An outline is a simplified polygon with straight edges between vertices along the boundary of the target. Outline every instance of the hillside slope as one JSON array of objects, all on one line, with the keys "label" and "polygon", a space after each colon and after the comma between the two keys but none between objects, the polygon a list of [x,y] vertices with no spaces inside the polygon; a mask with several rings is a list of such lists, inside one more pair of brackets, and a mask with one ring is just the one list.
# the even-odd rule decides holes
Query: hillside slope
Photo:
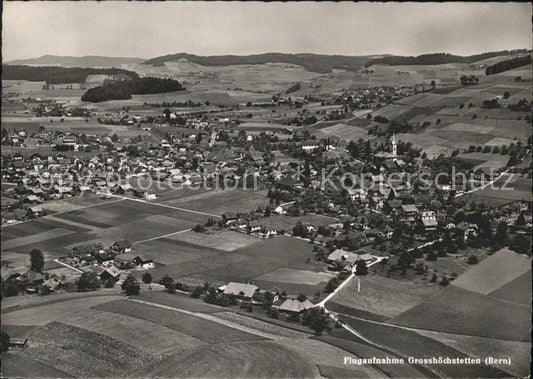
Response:
[{"label": "hillside slope", "polygon": [[303,66],[310,71],[321,73],[329,73],[333,69],[343,69],[354,72],[358,70],[368,61],[374,57],[370,56],[353,56],[331,55],[303,54],[294,54],[270,53],[242,56],[231,55],[211,56],[201,56],[185,53],[178,53],[154,58],[145,61],[141,64],[160,66],[167,62],[176,61],[180,59],[186,59],[194,63],[206,66],[248,65],[270,63],[274,62],[295,64]]},{"label": "hillside slope", "polygon": [[123,65],[134,64],[138,64],[144,61],[144,58],[124,57],[89,56],[78,57],[68,56],[45,55],[37,58],[23,59],[15,60],[3,63],[10,65],[34,65],[41,66],[45,65],[47,66],[51,65],[65,67],[101,68],[121,67]]}]

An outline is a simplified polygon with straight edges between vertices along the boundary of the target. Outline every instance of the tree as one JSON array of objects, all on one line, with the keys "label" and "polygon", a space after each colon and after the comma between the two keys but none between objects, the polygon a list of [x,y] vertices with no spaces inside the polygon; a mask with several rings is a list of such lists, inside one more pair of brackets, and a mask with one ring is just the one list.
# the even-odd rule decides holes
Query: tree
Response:
[{"label": "tree", "polygon": [[129,296],[134,295],[138,295],[140,291],[140,287],[135,278],[130,274],[124,281],[121,286],[122,290],[125,291],[126,295]]},{"label": "tree", "polygon": [[200,298],[204,290],[204,287],[202,286],[196,286],[193,290],[190,295],[191,298]]},{"label": "tree", "polygon": [[509,99],[510,95],[511,94],[507,91],[505,91],[503,95],[504,100],[505,99]]},{"label": "tree", "polygon": [[521,234],[516,234],[510,243],[509,248],[514,251],[521,254],[526,254],[531,255],[531,237],[529,234],[527,237]]},{"label": "tree", "polygon": [[339,285],[339,279],[336,277],[332,277],[328,282],[325,288],[326,292],[333,292]]},{"label": "tree", "polygon": [[429,261],[435,261],[437,260],[437,256],[435,252],[431,251],[426,255],[426,260]]},{"label": "tree", "polygon": [[495,242],[501,245],[505,245],[507,243],[508,239],[507,229],[508,227],[507,223],[505,221],[501,221],[498,225],[497,228],[496,233],[494,236],[494,242]]},{"label": "tree", "polygon": [[523,213],[520,213],[520,214],[516,220],[515,221],[515,225],[518,226],[524,226],[526,225],[526,221],[524,216]]},{"label": "tree", "polygon": [[170,290],[170,288],[174,288],[174,281],[167,273],[160,281],[159,283],[164,286],[167,290]]},{"label": "tree", "polygon": [[307,237],[307,230],[300,220],[294,227],[293,230],[293,235],[303,237]]},{"label": "tree", "polygon": [[479,261],[478,257],[474,255],[470,255],[467,259],[467,263],[473,265],[478,263]]},{"label": "tree", "polygon": [[6,332],[2,330],[0,336],[0,340],[1,352],[3,353],[8,351],[10,342],[10,338],[9,336]]},{"label": "tree", "polygon": [[213,286],[209,286],[206,292],[206,296],[205,296],[204,300],[206,303],[210,303],[212,304],[216,303],[217,299],[217,289]]},{"label": "tree", "polygon": [[151,283],[153,278],[152,275],[148,272],[147,272],[143,274],[142,279],[143,283],[147,284]]},{"label": "tree", "polygon": [[330,320],[328,316],[325,312],[324,308],[313,307],[305,312],[302,319],[303,323],[307,325],[319,335],[323,332],[322,331],[331,329],[330,324]]},{"label": "tree", "polygon": [[38,249],[32,249],[30,253],[30,269],[37,272],[41,272],[44,266],[45,261],[42,252]]},{"label": "tree", "polygon": [[205,232],[206,229],[204,225],[198,224],[196,224],[192,229],[194,232],[199,233]]},{"label": "tree", "polygon": [[305,294],[299,294],[297,298],[298,301],[303,302],[306,300],[307,300],[307,298]]},{"label": "tree", "polygon": [[368,271],[366,261],[362,260],[358,260],[356,264],[356,274],[359,275],[367,275]]},{"label": "tree", "polygon": [[82,273],[78,281],[78,291],[81,292],[89,290],[93,290],[93,291],[101,287],[100,281],[98,279],[96,272],[92,271],[90,272],[86,272]]}]

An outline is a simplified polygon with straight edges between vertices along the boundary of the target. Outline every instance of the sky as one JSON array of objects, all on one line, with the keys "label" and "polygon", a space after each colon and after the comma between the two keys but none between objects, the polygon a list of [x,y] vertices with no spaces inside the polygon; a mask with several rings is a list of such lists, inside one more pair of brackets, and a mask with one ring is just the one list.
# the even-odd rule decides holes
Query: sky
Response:
[{"label": "sky", "polygon": [[183,52],[201,55],[216,55],[231,54],[242,55],[269,52],[359,55],[391,54],[398,55],[416,55],[435,52],[445,52],[461,55],[470,55],[482,52],[532,47],[531,5],[527,3],[363,3],[343,2],[339,3],[185,2],[20,2],[3,1],[2,55],[4,61],[42,56],[46,54],[75,56],[94,55],[150,58],[162,55]]}]

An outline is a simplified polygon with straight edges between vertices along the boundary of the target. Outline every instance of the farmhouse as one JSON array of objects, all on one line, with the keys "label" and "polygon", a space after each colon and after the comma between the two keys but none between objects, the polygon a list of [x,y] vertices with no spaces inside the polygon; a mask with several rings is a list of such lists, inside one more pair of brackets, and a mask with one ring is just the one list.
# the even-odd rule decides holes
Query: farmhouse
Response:
[{"label": "farmhouse", "polygon": [[402,204],[399,211],[403,222],[414,222],[416,219],[418,215],[418,209],[415,205],[411,204],[407,204],[407,205]]},{"label": "farmhouse", "polygon": [[359,261],[359,255],[355,253],[346,251],[342,249],[337,249],[331,253],[327,258],[326,262],[331,264],[347,262],[345,263],[352,266],[358,259]]},{"label": "farmhouse", "polygon": [[27,212],[27,216],[30,217],[39,217],[43,215],[43,210],[41,207],[35,206],[31,206],[33,207],[28,208]]},{"label": "farmhouse", "polygon": [[121,254],[130,252],[132,248],[132,245],[130,241],[128,240],[118,240],[120,241],[116,241],[112,246],[112,249],[120,253]]},{"label": "farmhouse", "polygon": [[313,307],[315,305],[306,299],[303,302],[296,299],[287,299],[279,305],[279,311],[291,314],[300,314],[305,311]]},{"label": "farmhouse", "polygon": [[251,284],[247,284],[234,282],[231,282],[226,285],[219,287],[224,295],[232,295],[240,299],[247,300],[251,300],[254,294],[259,288],[256,286]]},{"label": "farmhouse", "polygon": [[109,268],[108,268],[99,274],[100,280],[103,281],[112,280],[116,282],[120,279],[121,271],[115,267],[113,266]]},{"label": "farmhouse", "polygon": [[421,216],[421,221],[426,231],[432,231],[436,230],[437,224],[437,220],[436,215],[434,211],[427,210],[423,210]]},{"label": "farmhouse", "polygon": [[144,268],[151,268],[155,267],[155,265],[153,259],[145,255],[138,255],[133,259],[133,263],[139,267]]}]

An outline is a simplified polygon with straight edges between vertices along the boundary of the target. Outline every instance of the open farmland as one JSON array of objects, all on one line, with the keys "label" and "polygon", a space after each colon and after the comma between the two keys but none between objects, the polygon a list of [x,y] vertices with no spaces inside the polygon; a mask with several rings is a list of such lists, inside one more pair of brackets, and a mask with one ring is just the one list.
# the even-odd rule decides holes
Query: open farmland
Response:
[{"label": "open farmland", "polygon": [[[296,280],[301,281],[301,272],[291,270],[310,270],[318,273],[322,269],[321,265],[315,262],[312,247],[308,242],[290,237],[283,236],[264,240],[259,240],[255,243],[229,252],[197,245],[177,240],[165,239],[165,242],[175,241],[177,252],[183,246],[201,251],[208,255],[165,266],[158,267],[152,270],[154,280],[158,280],[166,274],[177,280],[188,280],[193,279],[200,284],[206,281],[217,283],[226,283],[230,281],[246,282],[252,280],[259,285],[261,276],[283,268],[288,271],[279,271],[269,278],[274,281],[263,282],[263,286],[285,288],[288,292],[296,294],[303,292],[310,296],[323,288],[323,283],[312,285],[301,283],[290,283]],[[309,280],[316,282],[322,275],[306,274]],[[297,288],[297,292],[289,291],[292,287]],[[194,254],[194,250],[189,251]]]},{"label": "open farmland", "polygon": [[2,324],[20,326],[24,326],[45,325],[51,322],[57,321],[66,316],[72,313],[76,313],[88,309],[93,306],[119,298],[118,294],[113,294],[109,296],[98,296],[77,298],[75,297],[66,301],[46,303],[44,304],[35,304],[25,307],[17,307],[7,312],[2,312]]},{"label": "open farmland", "polygon": [[85,311],[69,315],[61,320],[62,323],[87,330],[113,338],[125,344],[132,343],[132,336],[142,330],[142,338],[135,339],[135,347],[150,354],[159,355],[173,351],[178,345],[180,349],[186,348],[190,348],[205,344],[205,342],[170,328],[148,321],[135,317],[91,309]]},{"label": "open farmland", "polygon": [[488,186],[473,193],[466,195],[465,199],[478,202],[482,202],[486,205],[491,206],[497,206],[519,200],[531,200],[531,179],[512,173],[508,174],[504,175],[492,186]]},{"label": "open farmland", "polygon": [[384,277],[380,275],[368,275],[360,278],[360,292],[358,288],[357,280],[353,280],[338,293],[332,301],[337,304],[386,317],[394,317],[422,302],[436,291],[435,287],[430,287],[406,281],[401,281]]},{"label": "open farmland", "polygon": [[226,310],[225,308],[215,305],[206,303],[200,300],[192,298],[187,294],[175,293],[177,294],[170,294],[166,291],[144,291],[134,298],[162,305],[173,307],[192,312],[207,313],[222,312]]},{"label": "open farmland", "polygon": [[[509,283],[524,274],[530,270],[531,259],[526,256],[518,254],[505,248],[500,250],[493,255],[486,258],[480,263],[461,275],[451,283],[454,286],[485,295],[490,293]],[[523,287],[520,292],[526,292],[528,287]]]},{"label": "open farmland", "polygon": [[485,357],[491,357],[508,356],[512,357],[510,365],[495,365],[495,367],[506,372],[516,377],[524,377],[529,373],[531,357],[530,353],[532,345],[528,342],[507,341],[499,339],[494,339],[457,334],[427,331],[418,330],[417,333],[440,342],[471,357],[477,357],[482,359]]},{"label": "open farmland", "polygon": [[245,212],[254,210],[261,206],[263,207],[269,204],[269,200],[266,196],[266,191],[258,191],[237,189],[233,190],[229,189],[230,190],[210,191],[204,192],[184,197],[179,197],[161,202],[164,204],[179,207],[195,211],[212,213],[218,215],[230,212]]},{"label": "open farmland", "polygon": [[27,355],[21,352],[13,351],[2,353],[2,375],[6,377],[18,378],[27,377],[56,378],[71,378],[75,377],[75,374],[71,375],[52,366],[31,358]]},{"label": "open farmland", "polygon": [[228,344],[203,346],[195,348],[183,350],[151,365],[147,366],[136,372],[134,376],[145,377],[174,377],[195,378],[199,377],[208,378],[254,378],[265,377],[288,378],[312,378],[317,377],[316,368],[301,355],[290,350],[278,344],[269,341],[239,342]]},{"label": "open farmland", "polygon": [[2,227],[11,237],[2,241],[2,247],[20,253],[26,253],[33,248],[40,248],[46,256],[57,258],[68,253],[71,247],[84,243],[100,241],[105,245],[110,245],[118,239],[128,239],[133,242],[139,242],[186,230],[198,223],[205,223],[210,216],[165,206],[161,206],[156,203],[145,203],[127,199],[125,200],[115,200],[94,204],[69,211],[57,213],[47,217],[35,219],[19,224],[10,225]]},{"label": "open farmland", "polygon": [[[350,353],[353,358],[359,358],[372,359],[373,357],[386,359],[386,357],[393,358],[399,358],[399,355],[387,351],[381,350],[363,343],[354,336],[343,329],[335,329],[330,333],[333,335],[322,335],[314,338],[340,348]],[[386,376],[394,378],[430,378],[435,376],[432,373],[422,367],[405,364],[375,364],[374,367],[382,372],[382,376]]]},{"label": "open farmland", "polygon": [[216,232],[211,234],[199,233],[195,233],[194,231],[178,234],[168,237],[168,238],[172,240],[184,242],[188,244],[193,244],[198,246],[211,248],[226,251],[232,251],[239,248],[243,248],[258,242],[258,238],[250,235],[233,231],[228,231]]},{"label": "open farmland", "polygon": [[257,340],[263,338],[258,336],[194,316],[190,314],[167,309],[159,308],[154,309],[153,306],[126,300],[119,300],[97,305],[94,309],[138,318],[158,324],[177,331],[207,343],[215,343]]},{"label": "open farmland", "polygon": [[338,138],[339,140],[346,141],[352,140],[356,141],[360,139],[368,139],[369,137],[367,130],[361,127],[347,124],[343,123],[339,123],[334,125],[319,129],[319,130],[313,133],[318,138]]},{"label": "open farmland", "polygon": [[120,376],[126,376],[132,371],[149,362],[152,358],[134,346],[103,335],[57,322],[53,322],[37,329],[31,333],[29,345],[24,353],[31,357],[71,375],[86,377],[104,377],[109,375]]},{"label": "open farmland", "polygon": [[[436,357],[457,357],[466,358],[466,355],[436,340],[421,335],[413,331],[403,329],[387,325],[375,323],[353,318],[348,316],[341,316],[341,319],[364,336],[375,343],[384,346],[405,357],[429,358]],[[480,365],[432,365],[427,367],[441,377],[457,378],[458,377],[482,377],[486,378],[499,377],[503,378],[508,376],[506,373],[490,366]]]},{"label": "open farmland", "polygon": [[329,216],[320,215],[316,214],[306,214],[301,216],[273,215],[267,218],[252,222],[252,225],[257,225],[266,226],[277,230],[292,231],[293,227],[299,222],[312,225],[315,227],[324,226],[337,222],[337,219]]},{"label": "open farmland", "polygon": [[490,296],[505,300],[522,304],[527,305],[531,304],[531,293],[527,290],[531,287],[532,279],[532,272],[530,268],[528,271],[509,282],[503,285],[494,291],[488,294]]},{"label": "open farmland", "polygon": [[409,327],[490,338],[496,338],[515,341],[530,341],[530,326],[531,306],[510,302],[464,290],[454,286],[449,286],[420,304],[392,319],[391,322],[395,324]]}]

